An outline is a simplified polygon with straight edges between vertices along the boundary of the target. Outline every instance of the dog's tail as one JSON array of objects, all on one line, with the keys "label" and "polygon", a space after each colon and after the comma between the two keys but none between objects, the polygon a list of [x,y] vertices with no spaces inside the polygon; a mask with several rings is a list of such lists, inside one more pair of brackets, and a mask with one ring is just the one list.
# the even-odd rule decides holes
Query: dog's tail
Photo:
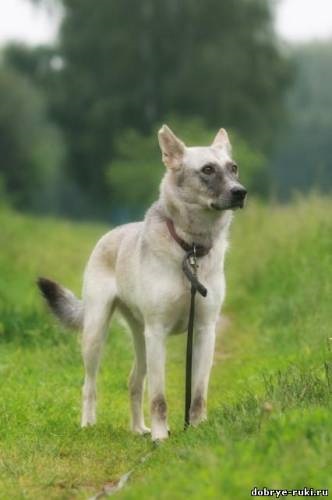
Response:
[{"label": "dog's tail", "polygon": [[41,277],[37,279],[37,284],[43,296],[46,300],[51,310],[64,326],[75,329],[81,329],[83,325],[83,320],[84,310],[82,301],[77,298],[72,292],[53,281],[46,278]]}]

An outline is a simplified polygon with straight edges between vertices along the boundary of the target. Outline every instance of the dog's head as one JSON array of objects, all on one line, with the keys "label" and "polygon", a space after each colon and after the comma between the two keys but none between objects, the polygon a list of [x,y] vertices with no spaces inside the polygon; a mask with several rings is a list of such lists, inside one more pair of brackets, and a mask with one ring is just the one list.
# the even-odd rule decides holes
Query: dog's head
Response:
[{"label": "dog's head", "polygon": [[184,202],[199,206],[212,211],[221,211],[243,207],[247,191],[239,182],[238,167],[231,158],[231,146],[226,129],[220,129],[210,146],[206,147],[187,147],[170,129],[167,125],[163,125],[159,131],[158,137],[164,163],[177,188],[178,194]]}]

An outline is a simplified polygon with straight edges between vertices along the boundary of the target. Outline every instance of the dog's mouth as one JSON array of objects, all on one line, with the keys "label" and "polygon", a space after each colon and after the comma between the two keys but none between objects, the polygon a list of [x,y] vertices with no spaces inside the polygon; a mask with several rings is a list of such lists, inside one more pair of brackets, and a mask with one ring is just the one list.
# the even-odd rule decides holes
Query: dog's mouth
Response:
[{"label": "dog's mouth", "polygon": [[244,200],[237,200],[239,201],[235,201],[226,205],[222,205],[217,203],[211,203],[210,207],[215,210],[218,211],[231,210],[235,210],[239,208],[241,209],[244,208]]}]

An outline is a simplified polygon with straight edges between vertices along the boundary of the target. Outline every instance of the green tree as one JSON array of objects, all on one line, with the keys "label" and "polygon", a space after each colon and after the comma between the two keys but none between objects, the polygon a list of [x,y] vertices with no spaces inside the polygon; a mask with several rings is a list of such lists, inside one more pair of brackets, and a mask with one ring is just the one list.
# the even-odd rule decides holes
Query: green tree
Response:
[{"label": "green tree", "polygon": [[56,189],[59,185],[59,178],[64,155],[64,147],[59,131],[49,123],[43,99],[39,92],[34,88],[28,80],[17,73],[2,67],[0,71],[0,174],[2,187],[5,191],[9,200],[18,208],[43,209],[57,203]]},{"label": "green tree", "polygon": [[60,72],[61,90],[57,106],[56,117],[64,132],[70,152],[68,167],[72,176],[90,195],[93,200],[104,199],[107,204],[109,189],[105,180],[106,170],[116,155],[114,139],[130,127],[142,134],[149,134],[155,125],[171,113],[188,118],[199,115],[211,129],[222,125],[237,131],[255,146],[268,150],[283,114],[282,95],[289,81],[289,64],[281,52],[273,28],[273,9],[269,0],[209,0],[202,2],[195,0],[111,0],[100,0],[96,3],[89,0],[61,0],[65,13],[60,33],[59,50],[64,66]]},{"label": "green tree", "polygon": [[332,42],[315,42],[293,48],[296,73],[294,83],[287,96],[287,106],[289,110],[289,124],[283,130],[272,166],[272,175],[276,190],[281,198],[286,199],[295,191],[307,191],[316,188],[326,192],[332,190],[332,149],[331,145],[332,129],[332,92]]}]

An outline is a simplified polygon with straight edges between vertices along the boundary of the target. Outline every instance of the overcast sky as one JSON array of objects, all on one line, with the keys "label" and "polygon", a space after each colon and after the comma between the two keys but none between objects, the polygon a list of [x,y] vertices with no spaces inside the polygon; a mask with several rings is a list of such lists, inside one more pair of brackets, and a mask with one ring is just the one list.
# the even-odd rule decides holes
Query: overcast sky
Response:
[{"label": "overcast sky", "polygon": [[[332,38],[332,0],[279,0],[280,2],[277,13],[277,29],[283,38],[292,41],[302,41],[315,38]],[[0,15],[0,45],[11,39],[18,39],[33,44],[53,40],[56,36],[60,16],[53,12],[52,16],[43,9],[32,7],[27,0],[1,0]]]}]

